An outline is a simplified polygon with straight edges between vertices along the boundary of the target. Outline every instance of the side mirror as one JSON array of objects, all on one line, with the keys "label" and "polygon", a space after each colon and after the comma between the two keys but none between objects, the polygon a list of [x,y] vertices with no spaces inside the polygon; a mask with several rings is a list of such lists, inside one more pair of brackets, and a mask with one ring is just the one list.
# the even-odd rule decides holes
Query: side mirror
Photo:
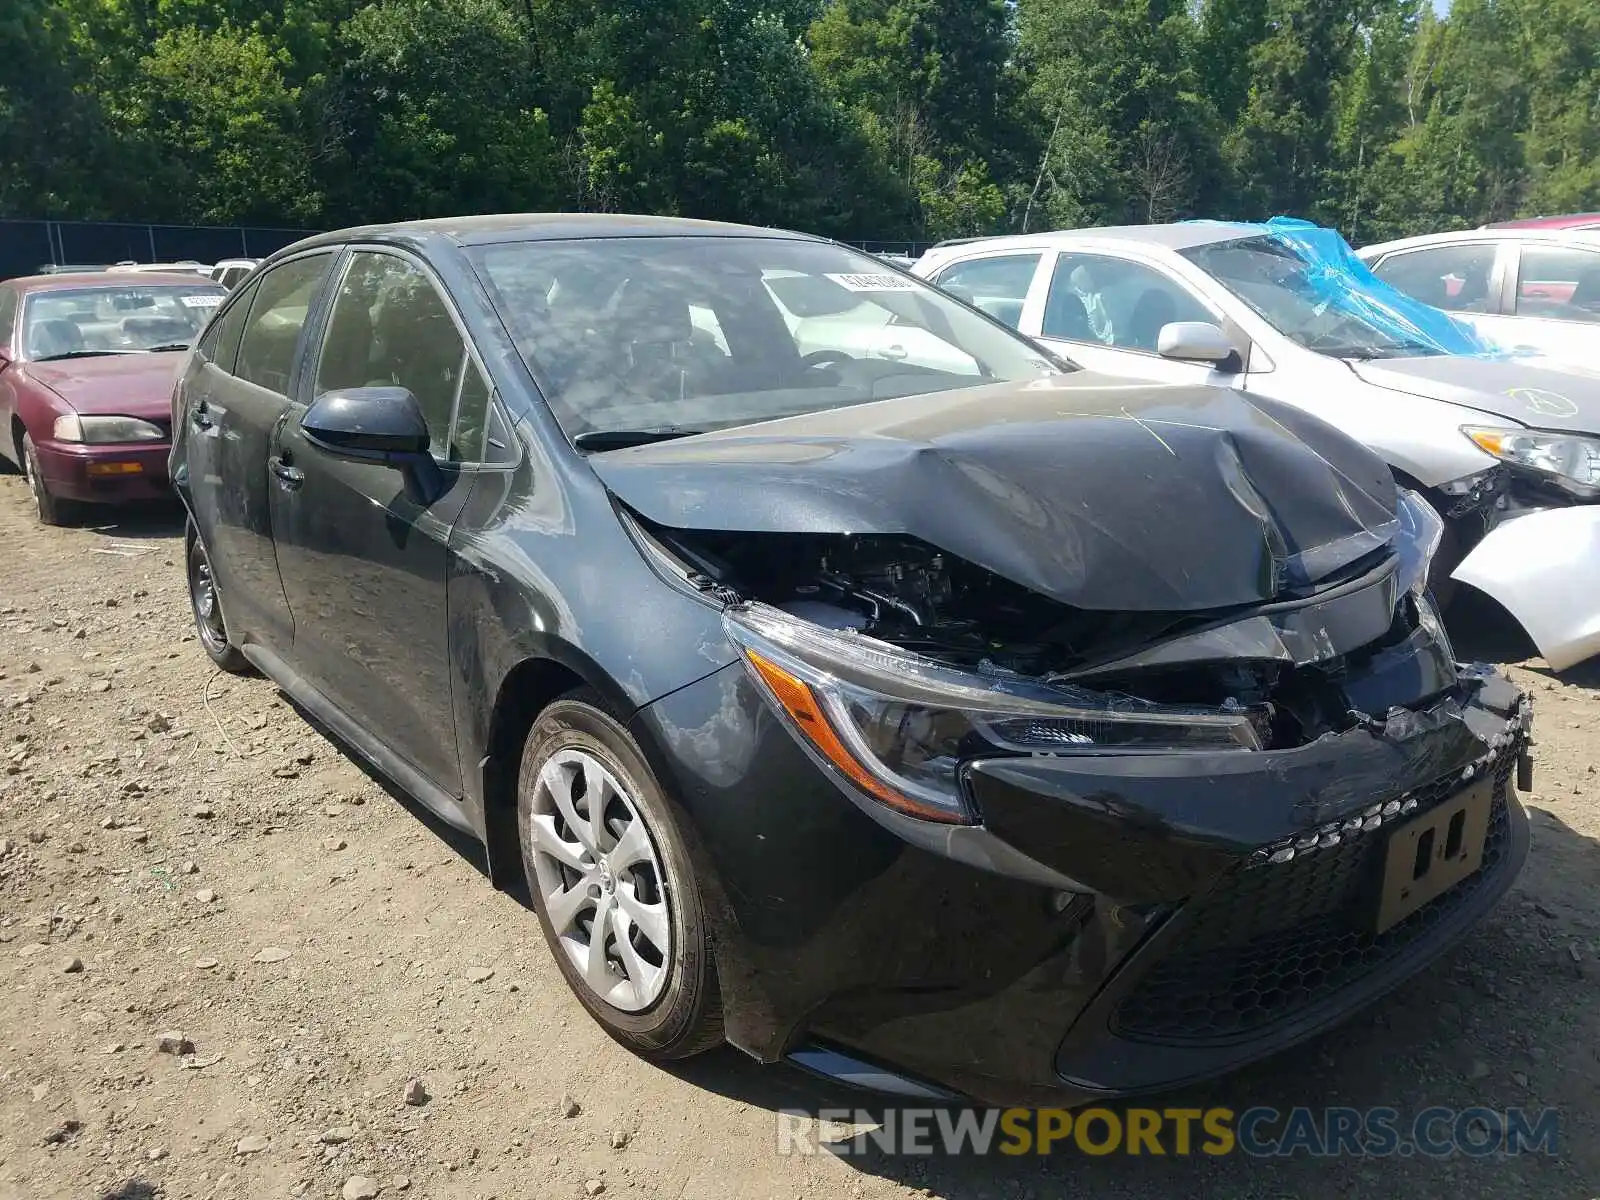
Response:
[{"label": "side mirror", "polygon": [[1181,361],[1214,363],[1219,366],[1238,359],[1238,350],[1220,328],[1208,322],[1175,322],[1164,325],[1159,332],[1157,348],[1159,355],[1165,358]]},{"label": "side mirror", "polygon": [[414,395],[407,388],[383,386],[335,390],[321,395],[302,417],[301,424],[308,437],[324,450],[349,457],[366,459],[426,455],[432,442],[426,420]]},{"label": "side mirror", "polygon": [[319,449],[343,458],[389,464],[403,473],[406,495],[422,508],[431,504],[447,491],[443,472],[430,454],[431,436],[417,398],[405,387],[383,386],[335,390],[320,396],[300,419],[308,441]]}]

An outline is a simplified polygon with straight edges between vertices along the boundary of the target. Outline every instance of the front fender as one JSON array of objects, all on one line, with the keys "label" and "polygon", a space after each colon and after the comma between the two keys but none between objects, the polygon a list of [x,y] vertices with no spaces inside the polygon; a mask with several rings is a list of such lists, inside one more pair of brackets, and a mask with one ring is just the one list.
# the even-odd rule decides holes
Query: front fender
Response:
[{"label": "front fender", "polygon": [[1452,577],[1489,595],[1517,620],[1553,670],[1562,671],[1600,652],[1600,505],[1543,510],[1502,523],[1485,536],[1454,570]]}]

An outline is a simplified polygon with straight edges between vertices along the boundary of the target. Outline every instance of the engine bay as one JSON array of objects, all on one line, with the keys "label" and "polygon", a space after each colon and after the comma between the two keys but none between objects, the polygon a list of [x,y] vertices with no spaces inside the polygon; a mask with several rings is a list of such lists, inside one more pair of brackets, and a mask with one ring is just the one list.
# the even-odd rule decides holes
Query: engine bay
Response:
[{"label": "engine bay", "polygon": [[[1373,689],[1364,678],[1412,644],[1427,640],[1410,597],[1395,605],[1389,630],[1376,639],[1313,663],[1295,664],[1237,653],[1113,674],[1095,670],[1142,651],[1251,616],[1251,610],[1171,613],[1087,611],[1064,605],[915,539],[897,536],[686,531],[647,526],[649,536],[683,566],[688,584],[726,604],[757,600],[827,629],[855,631],[938,662],[983,674],[1024,677],[1047,683],[1070,683],[1087,674],[1095,691],[1152,703],[1250,709],[1259,714],[1264,743],[1274,747],[1298,745],[1370,720],[1351,697]],[[1438,694],[1439,673],[1400,671],[1400,678],[1381,689],[1382,708],[1426,700]],[[1373,565],[1368,562],[1321,585],[1335,587]]]}]

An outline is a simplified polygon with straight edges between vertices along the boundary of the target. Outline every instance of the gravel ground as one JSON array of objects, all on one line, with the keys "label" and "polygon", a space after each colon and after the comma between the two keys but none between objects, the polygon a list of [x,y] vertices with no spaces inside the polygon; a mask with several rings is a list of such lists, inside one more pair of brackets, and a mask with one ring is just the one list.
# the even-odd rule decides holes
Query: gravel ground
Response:
[{"label": "gravel ground", "polygon": [[[1337,1033],[1171,1104],[1556,1108],[1562,1116],[1559,1155],[1516,1159],[1090,1158],[1071,1152],[1044,1159],[778,1155],[776,1109],[863,1104],[785,1068],[763,1068],[728,1050],[668,1072],[636,1060],[606,1038],[567,993],[528,911],[487,885],[476,850],[398,800],[298,715],[267,681],[216,675],[193,641],[182,580],[180,524],[168,513],[138,516],[104,528],[47,530],[34,523],[20,479],[0,478],[0,1076],[0,1198],[21,1200],[174,1197],[434,1197],[466,1200],[613,1195],[672,1198],[1175,1196],[1591,1197],[1600,1192],[1599,831],[1600,671],[1554,679],[1534,660],[1511,668],[1537,702],[1533,856],[1518,888],[1470,944]],[[415,1080],[427,1099],[407,1104]]]}]

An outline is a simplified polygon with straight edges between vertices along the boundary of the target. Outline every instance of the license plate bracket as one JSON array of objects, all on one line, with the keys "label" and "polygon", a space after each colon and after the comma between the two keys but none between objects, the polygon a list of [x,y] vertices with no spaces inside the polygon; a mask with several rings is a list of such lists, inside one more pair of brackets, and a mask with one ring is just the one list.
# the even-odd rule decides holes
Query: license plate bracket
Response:
[{"label": "license plate bracket", "polygon": [[1477,871],[1482,865],[1494,793],[1494,779],[1484,778],[1390,833],[1386,847],[1384,869],[1374,930],[1381,934]]}]

